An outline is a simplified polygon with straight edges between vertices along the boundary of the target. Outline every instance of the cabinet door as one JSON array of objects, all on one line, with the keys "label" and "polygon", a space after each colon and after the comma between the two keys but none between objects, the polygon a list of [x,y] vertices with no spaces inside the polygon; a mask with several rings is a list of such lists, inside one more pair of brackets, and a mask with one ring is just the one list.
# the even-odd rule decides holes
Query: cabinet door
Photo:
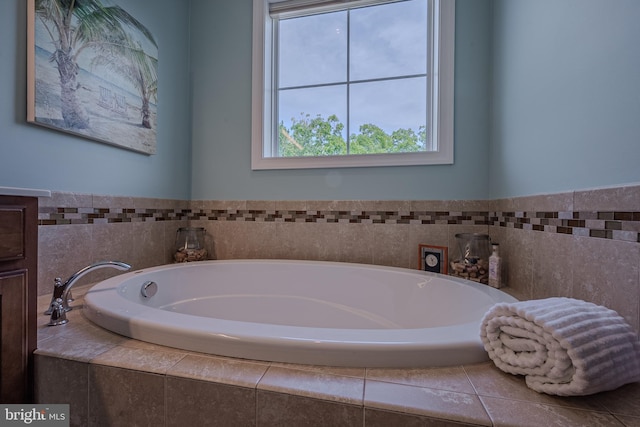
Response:
[{"label": "cabinet door", "polygon": [[25,227],[24,218],[25,220],[24,207],[18,206],[14,207],[8,206],[0,206],[0,262],[24,258],[25,254],[25,236],[24,231]]},{"label": "cabinet door", "polygon": [[37,331],[36,327],[37,265],[37,221],[38,199],[33,197],[9,196],[0,196],[0,403],[25,403],[33,401],[33,352],[36,347]]},{"label": "cabinet door", "polygon": [[25,374],[29,362],[30,354],[27,343],[27,293],[27,271],[0,273],[0,348],[0,403],[22,403],[29,390],[28,378]]}]

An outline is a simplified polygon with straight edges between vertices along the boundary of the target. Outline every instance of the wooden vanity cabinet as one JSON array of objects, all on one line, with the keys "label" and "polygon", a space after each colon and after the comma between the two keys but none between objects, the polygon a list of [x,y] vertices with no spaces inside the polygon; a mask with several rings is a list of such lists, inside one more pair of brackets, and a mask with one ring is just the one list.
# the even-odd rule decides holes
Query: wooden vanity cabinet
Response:
[{"label": "wooden vanity cabinet", "polygon": [[31,403],[33,399],[33,355],[37,342],[36,314],[37,294],[37,217],[38,201],[36,197],[0,196],[0,403]]}]

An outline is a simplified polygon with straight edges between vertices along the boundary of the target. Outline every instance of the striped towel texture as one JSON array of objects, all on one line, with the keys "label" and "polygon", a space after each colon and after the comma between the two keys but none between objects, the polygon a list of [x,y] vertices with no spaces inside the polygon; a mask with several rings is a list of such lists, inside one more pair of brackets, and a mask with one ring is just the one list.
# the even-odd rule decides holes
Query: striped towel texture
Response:
[{"label": "striped towel texture", "polygon": [[640,381],[640,342],[637,335],[626,321],[614,311],[602,306],[579,300],[561,297],[510,303],[500,303],[493,306],[483,317],[480,335],[486,351],[497,367],[505,372],[517,375],[524,375],[528,387],[539,392],[563,396],[587,395],[614,389],[628,383]]}]

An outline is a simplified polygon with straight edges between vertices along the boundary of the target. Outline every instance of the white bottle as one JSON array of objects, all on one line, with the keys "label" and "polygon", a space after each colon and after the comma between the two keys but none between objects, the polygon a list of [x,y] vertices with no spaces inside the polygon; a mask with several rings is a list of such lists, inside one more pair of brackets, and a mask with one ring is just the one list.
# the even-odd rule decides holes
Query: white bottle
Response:
[{"label": "white bottle", "polygon": [[489,275],[488,282],[489,286],[496,288],[502,288],[502,262],[498,252],[499,245],[496,243],[492,243],[492,248],[493,252],[489,259]]}]

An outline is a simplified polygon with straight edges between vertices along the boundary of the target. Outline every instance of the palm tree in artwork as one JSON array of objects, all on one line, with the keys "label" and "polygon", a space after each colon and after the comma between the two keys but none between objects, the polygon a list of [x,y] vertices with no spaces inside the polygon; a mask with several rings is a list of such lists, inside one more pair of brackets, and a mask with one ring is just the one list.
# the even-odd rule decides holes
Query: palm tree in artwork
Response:
[{"label": "palm tree in artwork", "polygon": [[142,102],[141,111],[142,127],[151,129],[151,115],[150,104],[152,97],[156,102],[157,90],[157,69],[158,59],[146,53],[139,41],[133,39],[130,34],[124,33],[108,36],[108,42],[103,43],[96,47],[97,54],[92,60],[92,65],[105,67],[129,81],[137,90]]},{"label": "palm tree in artwork", "polygon": [[154,45],[156,44],[152,34],[137,20],[118,6],[105,6],[98,0],[35,0],[35,10],[38,17],[42,22],[54,45],[54,51],[50,59],[55,63],[58,70],[61,90],[61,112],[65,125],[71,129],[86,129],[89,125],[89,119],[82,107],[78,98],[77,91],[79,85],[77,79],[79,72],[78,57],[86,49],[99,47],[110,40],[126,37],[125,27],[130,27],[138,31]]}]

